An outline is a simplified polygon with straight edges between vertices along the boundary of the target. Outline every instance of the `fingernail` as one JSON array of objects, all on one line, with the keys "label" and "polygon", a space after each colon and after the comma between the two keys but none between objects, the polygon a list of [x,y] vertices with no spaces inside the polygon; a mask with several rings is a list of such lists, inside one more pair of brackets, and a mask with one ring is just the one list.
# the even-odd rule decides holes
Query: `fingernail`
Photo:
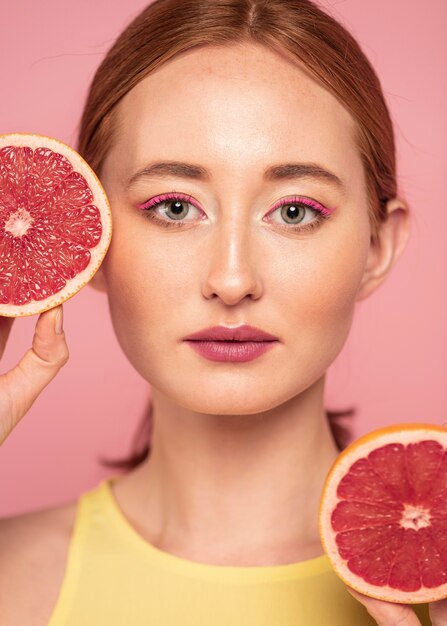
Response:
[{"label": "fingernail", "polygon": [[55,330],[56,334],[62,334],[63,330],[63,313],[62,306],[60,306],[55,318]]}]

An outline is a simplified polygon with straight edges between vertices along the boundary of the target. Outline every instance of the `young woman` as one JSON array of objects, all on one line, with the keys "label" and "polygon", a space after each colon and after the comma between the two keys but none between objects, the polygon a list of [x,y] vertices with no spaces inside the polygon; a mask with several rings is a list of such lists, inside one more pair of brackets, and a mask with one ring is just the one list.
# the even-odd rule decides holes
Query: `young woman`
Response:
[{"label": "young woman", "polygon": [[[107,294],[116,337],[130,362],[151,386],[153,413],[152,450],[123,476],[112,476],[71,504],[2,520],[0,526],[0,612],[3,624],[26,626],[171,625],[330,626],[447,624],[445,602],[414,608],[382,602],[349,591],[332,571],[319,542],[317,513],[323,481],[340,448],[323,405],[325,375],[348,336],[357,302],[370,296],[388,275],[405,248],[409,232],[409,210],[397,190],[393,128],[377,76],[351,34],[309,0],[155,0],[125,29],[102,62],[93,80],[82,117],[78,149],[98,174],[111,202],[115,230],[107,257],[90,284]],[[39,315],[32,348],[1,381],[1,442],[68,359],[68,347],[55,310]],[[2,351],[13,320],[1,319]]]}]

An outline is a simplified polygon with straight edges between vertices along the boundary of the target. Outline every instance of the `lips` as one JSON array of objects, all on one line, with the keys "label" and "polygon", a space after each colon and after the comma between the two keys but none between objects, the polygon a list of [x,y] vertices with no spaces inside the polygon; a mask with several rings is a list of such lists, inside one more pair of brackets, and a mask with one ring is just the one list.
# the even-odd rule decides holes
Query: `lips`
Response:
[{"label": "lips", "polygon": [[256,327],[248,325],[244,325],[236,327],[214,326],[203,329],[195,333],[188,335],[184,340],[197,341],[237,341],[242,342],[251,341],[255,342],[276,341],[279,339],[278,338]]}]

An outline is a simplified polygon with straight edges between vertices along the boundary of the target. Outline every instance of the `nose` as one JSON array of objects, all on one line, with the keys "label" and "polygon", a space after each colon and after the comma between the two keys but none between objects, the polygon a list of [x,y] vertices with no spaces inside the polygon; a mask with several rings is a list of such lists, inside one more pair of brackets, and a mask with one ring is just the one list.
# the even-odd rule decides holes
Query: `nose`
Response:
[{"label": "nose", "polygon": [[260,265],[256,261],[256,254],[260,254],[255,249],[254,234],[249,223],[241,224],[241,220],[233,217],[216,227],[215,232],[210,236],[207,258],[208,262],[205,266],[205,277],[202,290],[204,296],[208,299],[219,297],[226,305],[233,306],[245,298],[258,299],[262,292],[262,282],[258,270]]}]

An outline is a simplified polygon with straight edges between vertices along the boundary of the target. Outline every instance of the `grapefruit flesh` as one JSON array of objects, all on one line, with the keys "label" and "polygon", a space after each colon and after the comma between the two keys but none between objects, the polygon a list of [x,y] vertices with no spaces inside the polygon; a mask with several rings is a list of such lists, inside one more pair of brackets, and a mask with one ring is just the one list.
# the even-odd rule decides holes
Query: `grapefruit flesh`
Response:
[{"label": "grapefruit flesh", "polygon": [[96,273],[109,247],[112,233],[112,216],[107,196],[96,175],[87,163],[73,148],[54,138],[35,134],[16,133],[0,136],[0,315],[10,317],[33,315],[59,305],[79,291]]},{"label": "grapefruit flesh", "polygon": [[333,465],[327,477],[320,502],[319,522],[322,545],[332,564],[334,570],[346,584],[366,595],[393,602],[415,604],[447,598],[447,428],[430,424],[398,424],[377,430],[356,440],[341,453]]}]

